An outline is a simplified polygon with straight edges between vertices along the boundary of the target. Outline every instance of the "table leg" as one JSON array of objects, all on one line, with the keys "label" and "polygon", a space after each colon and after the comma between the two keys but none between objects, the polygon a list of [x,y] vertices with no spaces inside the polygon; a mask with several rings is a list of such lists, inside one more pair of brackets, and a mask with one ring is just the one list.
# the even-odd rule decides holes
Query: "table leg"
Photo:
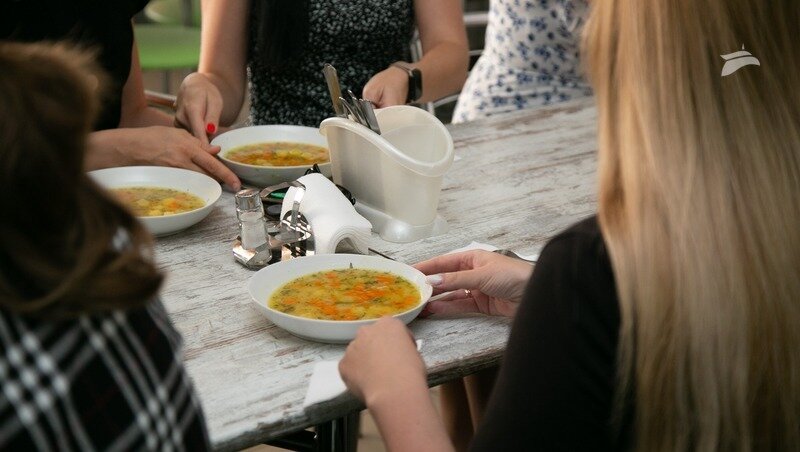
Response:
[{"label": "table leg", "polygon": [[317,449],[316,433],[304,430],[303,431],[295,432],[267,442],[268,445],[277,447],[297,452],[315,452]]},{"label": "table leg", "polygon": [[316,436],[317,452],[356,452],[359,432],[359,412],[353,412],[341,418],[338,418],[326,423],[316,426],[317,438]]},{"label": "table leg", "polygon": [[305,430],[288,434],[276,439],[267,442],[268,445],[274,446],[298,452],[356,452],[359,434],[360,412],[353,412],[343,417],[315,426],[315,433]]}]

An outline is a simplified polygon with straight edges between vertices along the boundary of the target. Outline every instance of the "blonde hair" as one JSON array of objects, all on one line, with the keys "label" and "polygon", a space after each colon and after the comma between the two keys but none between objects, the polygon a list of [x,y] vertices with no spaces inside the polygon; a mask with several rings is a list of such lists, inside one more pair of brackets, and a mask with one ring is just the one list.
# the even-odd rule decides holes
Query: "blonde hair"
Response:
[{"label": "blonde hair", "polygon": [[[633,394],[635,445],[639,450],[800,450],[800,161],[800,10],[794,0],[604,0],[594,2],[585,35],[584,54],[597,98],[599,121],[599,221],[612,261],[621,308],[618,409]],[[739,50],[744,45],[762,65],[745,66],[722,78],[723,55]]]}]

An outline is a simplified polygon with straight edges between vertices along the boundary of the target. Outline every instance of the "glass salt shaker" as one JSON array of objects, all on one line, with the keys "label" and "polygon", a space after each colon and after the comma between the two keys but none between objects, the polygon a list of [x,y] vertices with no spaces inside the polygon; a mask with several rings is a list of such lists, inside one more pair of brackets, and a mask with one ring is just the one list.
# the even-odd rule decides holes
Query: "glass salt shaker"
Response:
[{"label": "glass salt shaker", "polygon": [[263,205],[257,189],[243,189],[236,193],[235,200],[237,217],[239,221],[241,242],[242,248],[249,250],[253,250],[266,243],[268,239]]}]

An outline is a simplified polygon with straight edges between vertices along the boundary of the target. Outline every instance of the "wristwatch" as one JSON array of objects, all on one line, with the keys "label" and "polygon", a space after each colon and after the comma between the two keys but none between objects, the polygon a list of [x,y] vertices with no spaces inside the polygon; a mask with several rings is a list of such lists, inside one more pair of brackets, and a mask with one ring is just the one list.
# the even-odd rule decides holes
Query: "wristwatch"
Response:
[{"label": "wristwatch", "polygon": [[411,66],[410,64],[403,61],[397,61],[390,65],[404,70],[408,76],[408,92],[406,102],[407,103],[415,102],[422,97],[422,74],[420,70]]}]

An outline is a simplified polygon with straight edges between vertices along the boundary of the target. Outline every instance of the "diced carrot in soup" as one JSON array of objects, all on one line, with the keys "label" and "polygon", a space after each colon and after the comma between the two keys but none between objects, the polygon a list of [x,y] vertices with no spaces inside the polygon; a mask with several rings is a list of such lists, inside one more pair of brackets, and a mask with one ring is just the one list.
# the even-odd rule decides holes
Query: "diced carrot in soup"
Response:
[{"label": "diced carrot in soup", "polygon": [[356,320],[377,318],[387,315],[394,315],[408,310],[419,304],[421,298],[418,288],[407,279],[387,272],[354,268],[347,268],[313,273],[293,280],[277,289],[268,300],[268,305],[272,308],[285,313],[302,317],[325,320]]},{"label": "diced carrot in soup", "polygon": [[110,190],[120,202],[133,211],[136,217],[169,215],[191,211],[202,207],[206,204],[202,199],[189,193],[167,188],[153,187],[123,187]]},{"label": "diced carrot in soup", "polygon": [[312,165],[316,163],[325,163],[330,161],[328,150],[323,147],[304,143],[286,142],[264,142],[240,146],[232,149],[224,154],[225,158],[232,161],[251,165],[264,166],[297,166]]}]

